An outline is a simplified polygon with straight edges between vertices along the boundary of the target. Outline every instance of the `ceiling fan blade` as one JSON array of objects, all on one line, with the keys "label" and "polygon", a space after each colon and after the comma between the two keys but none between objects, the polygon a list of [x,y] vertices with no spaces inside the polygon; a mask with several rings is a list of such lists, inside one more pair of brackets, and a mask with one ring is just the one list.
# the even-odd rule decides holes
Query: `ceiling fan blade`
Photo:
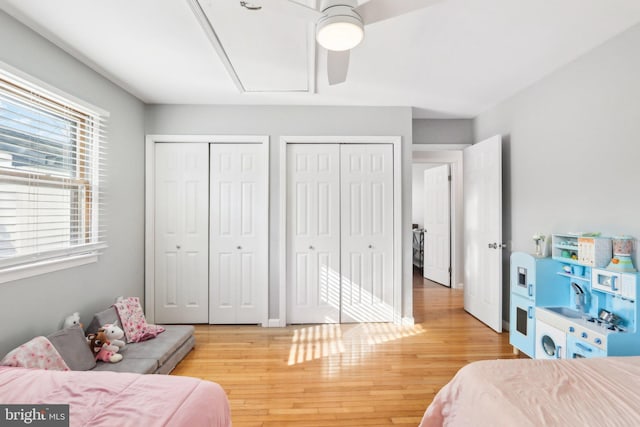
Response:
[{"label": "ceiling fan blade", "polygon": [[360,15],[365,25],[396,17],[413,11],[428,7],[443,0],[370,0],[353,9]]},{"label": "ceiling fan blade", "polygon": [[349,64],[350,52],[349,50],[343,51],[335,51],[327,50],[327,69],[329,86],[345,82],[346,80]]},{"label": "ceiling fan blade", "polygon": [[248,4],[261,7],[261,10],[266,12],[273,13],[283,14],[302,19],[314,22],[324,15],[322,13],[314,9],[293,1],[287,0],[254,0],[252,1],[247,1]]}]

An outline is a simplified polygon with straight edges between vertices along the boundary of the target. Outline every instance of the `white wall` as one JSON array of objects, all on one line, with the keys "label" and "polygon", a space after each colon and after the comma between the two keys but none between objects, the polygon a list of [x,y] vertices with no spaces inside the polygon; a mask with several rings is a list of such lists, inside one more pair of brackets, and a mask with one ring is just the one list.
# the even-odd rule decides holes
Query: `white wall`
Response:
[{"label": "white wall", "polygon": [[108,230],[107,241],[109,247],[96,263],[31,278],[0,284],[0,325],[0,357],[13,348],[36,335],[48,334],[59,328],[65,316],[75,311],[81,311],[81,320],[87,325],[95,312],[107,307],[117,295],[143,296],[143,221],[144,109],[142,103],[9,16],[0,10],[0,60],[59,89],[110,112],[108,135],[106,190],[107,208],[106,219]]},{"label": "white wall", "polygon": [[[640,239],[640,200],[638,187],[640,174],[640,28],[639,24],[542,80],[526,90],[477,117],[474,124],[476,141],[499,133],[504,135],[503,159],[504,207],[504,237],[512,251],[533,251],[532,235],[537,232],[600,231],[608,235],[628,234]],[[505,308],[504,317],[508,317],[508,273],[504,281]],[[508,272],[508,261],[505,257],[505,272]]]},{"label": "white wall", "polygon": [[348,136],[401,136],[403,145],[402,154],[403,173],[402,177],[403,231],[403,317],[412,317],[411,194],[411,148],[412,136],[411,107],[321,107],[299,106],[237,106],[153,105],[146,108],[146,134],[244,134],[269,135],[271,142],[270,165],[270,217],[269,221],[270,249],[270,264],[269,315],[271,319],[277,319],[279,307],[279,253],[279,177],[279,136],[329,135]]}]

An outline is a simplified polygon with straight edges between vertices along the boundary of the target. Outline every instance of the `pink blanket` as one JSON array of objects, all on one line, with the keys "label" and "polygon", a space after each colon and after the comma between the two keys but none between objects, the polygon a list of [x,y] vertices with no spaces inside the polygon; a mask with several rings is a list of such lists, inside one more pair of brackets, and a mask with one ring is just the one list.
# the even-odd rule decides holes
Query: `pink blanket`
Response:
[{"label": "pink blanket", "polygon": [[639,426],[640,420],[640,357],[609,357],[603,358],[564,360],[498,360],[475,362],[460,369],[453,379],[439,391],[425,413],[420,427],[451,426],[497,427],[608,426]]},{"label": "pink blanket", "polygon": [[68,371],[69,368],[59,353],[47,338],[39,336],[16,348],[6,355],[0,363],[0,365],[16,367],[33,368],[49,370],[55,370]]},{"label": "pink blanket", "polygon": [[147,323],[138,297],[128,297],[118,301],[113,305],[116,309],[128,342],[141,342],[155,337],[165,330],[163,327]]},{"label": "pink blanket", "polygon": [[127,373],[80,371],[49,371],[18,368],[0,367],[0,403],[5,404],[70,404],[70,426],[134,427],[145,426],[227,427],[231,425],[229,403],[223,390],[218,384],[193,378],[163,375],[143,375]]}]

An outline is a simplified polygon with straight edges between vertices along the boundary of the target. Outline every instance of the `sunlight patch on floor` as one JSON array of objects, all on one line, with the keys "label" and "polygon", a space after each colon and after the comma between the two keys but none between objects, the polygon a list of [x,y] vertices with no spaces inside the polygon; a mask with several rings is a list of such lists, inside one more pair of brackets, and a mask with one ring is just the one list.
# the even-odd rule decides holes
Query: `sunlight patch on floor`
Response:
[{"label": "sunlight patch on floor", "polygon": [[374,351],[375,346],[381,344],[421,334],[427,331],[421,325],[403,326],[387,323],[362,323],[360,324],[327,324],[304,327],[293,331],[292,341],[288,361],[289,366],[320,359],[345,352],[345,348],[357,346],[361,353],[369,353]]}]

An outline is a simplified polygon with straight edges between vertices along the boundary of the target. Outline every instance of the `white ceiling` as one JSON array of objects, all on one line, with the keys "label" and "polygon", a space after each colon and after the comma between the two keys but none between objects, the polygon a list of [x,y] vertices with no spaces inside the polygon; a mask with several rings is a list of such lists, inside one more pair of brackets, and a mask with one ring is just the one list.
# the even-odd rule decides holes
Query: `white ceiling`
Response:
[{"label": "white ceiling", "polygon": [[[414,107],[414,117],[472,117],[514,94],[640,21],[640,0],[445,0],[429,8],[367,26],[363,43],[351,52],[351,64],[346,84],[327,86],[324,55],[318,51],[316,93],[240,93],[185,0],[120,0],[98,1],[76,0],[0,0],[2,9],[14,16],[147,103],[307,105],[374,105]],[[298,34],[294,45],[302,48],[311,31],[294,18],[259,12],[263,34],[259,37],[247,38],[247,25],[256,27],[256,14],[244,23],[234,8],[239,0],[213,0],[218,18],[215,30],[223,35],[220,40],[233,55],[234,67],[251,71],[247,75],[257,79],[257,88],[279,79],[296,79],[304,68],[299,51],[292,53],[288,34]]]}]

